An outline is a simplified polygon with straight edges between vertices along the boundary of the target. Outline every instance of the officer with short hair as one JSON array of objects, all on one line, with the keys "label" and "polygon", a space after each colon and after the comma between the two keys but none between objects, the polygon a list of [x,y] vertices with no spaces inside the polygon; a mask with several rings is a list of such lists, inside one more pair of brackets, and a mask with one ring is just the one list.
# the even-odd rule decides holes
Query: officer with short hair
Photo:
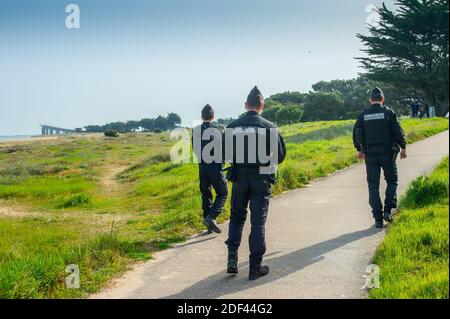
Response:
[{"label": "officer with short hair", "polygon": [[[397,208],[398,171],[396,162],[399,152],[401,159],[407,158],[405,135],[401,127],[396,114],[393,110],[384,105],[385,99],[383,91],[379,88],[372,89],[370,98],[371,106],[366,108],[358,117],[354,128],[353,137],[354,144],[360,159],[365,159],[367,175],[367,179],[369,187],[369,200],[375,220],[375,226],[378,228],[383,228],[383,219],[387,222],[392,222],[392,210]],[[379,193],[381,168],[383,170],[385,179],[387,183],[386,195],[384,209]]]},{"label": "officer with short hair", "polygon": [[[239,119],[228,125],[226,133],[233,131],[232,147],[233,151],[232,168],[229,178],[233,183],[231,203],[231,213],[228,239],[226,243],[228,247],[228,274],[238,274],[238,252],[241,242],[243,229],[247,216],[247,209],[250,208],[251,218],[251,233],[249,238],[250,256],[250,265],[249,280],[255,280],[269,273],[269,267],[261,265],[266,250],[265,233],[265,226],[268,213],[272,185],[275,181],[275,171],[278,164],[282,163],[286,155],[286,148],[284,142],[275,125],[263,118],[261,114],[264,108],[264,97],[256,86],[249,94],[245,105],[247,112]],[[264,144],[265,155],[269,155],[270,162],[265,162],[259,157],[264,152],[258,152]],[[243,134],[244,142],[238,143],[239,134]],[[256,134],[258,138],[251,134]],[[250,142],[253,138],[254,143]]]},{"label": "officer with short hair", "polygon": [[[203,122],[200,127],[193,128],[199,132],[198,137],[194,132],[193,138],[194,151],[199,161],[199,169],[200,189],[202,196],[202,205],[204,224],[208,229],[208,233],[221,233],[221,229],[218,226],[216,220],[221,213],[226,201],[228,194],[228,187],[223,170],[223,154],[218,154],[219,156],[215,156],[214,152],[223,149],[223,134],[217,126],[212,123],[215,116],[213,108],[208,104],[202,109],[202,118]],[[220,148],[210,148],[211,153],[205,154],[205,148],[208,144],[212,143],[215,138]],[[198,142],[199,147],[197,150],[194,140],[196,137],[200,139]],[[212,189],[215,189],[216,197],[213,203],[213,198]]]}]

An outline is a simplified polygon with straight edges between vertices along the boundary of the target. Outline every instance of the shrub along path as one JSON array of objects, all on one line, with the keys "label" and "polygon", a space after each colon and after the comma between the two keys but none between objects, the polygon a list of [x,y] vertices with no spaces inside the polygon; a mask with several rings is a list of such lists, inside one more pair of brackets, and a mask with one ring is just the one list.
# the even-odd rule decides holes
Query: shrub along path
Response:
[{"label": "shrub along path", "polygon": [[[377,231],[372,227],[373,222],[367,200],[367,190],[364,165],[357,165],[311,184],[307,187],[284,194],[272,200],[267,228],[268,248],[266,263],[273,269],[270,275],[256,282],[249,282],[247,278],[248,266],[247,261],[248,251],[245,239],[240,251],[240,275],[236,277],[227,276],[224,271],[226,263],[226,249],[224,243],[228,229],[224,226],[224,234],[217,236],[200,235],[183,244],[157,254],[154,260],[138,266],[113,283],[110,288],[92,297],[109,298],[316,298],[362,298],[367,296],[367,291],[361,289],[365,282],[363,277],[366,268],[384,236],[384,231]],[[432,171],[442,158],[448,155],[449,133],[447,131],[409,146],[409,159],[399,162],[400,180],[400,192],[404,192],[410,182],[419,176]],[[248,235],[248,226],[244,238]]]}]

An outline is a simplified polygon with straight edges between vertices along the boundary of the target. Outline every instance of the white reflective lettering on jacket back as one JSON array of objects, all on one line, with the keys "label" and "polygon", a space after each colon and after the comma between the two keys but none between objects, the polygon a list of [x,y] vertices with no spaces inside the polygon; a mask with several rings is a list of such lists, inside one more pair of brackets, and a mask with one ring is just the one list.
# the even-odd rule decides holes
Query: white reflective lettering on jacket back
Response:
[{"label": "white reflective lettering on jacket back", "polygon": [[364,115],[364,119],[365,121],[380,120],[384,120],[385,118],[385,113],[383,112],[384,113],[380,113],[368,114]]}]

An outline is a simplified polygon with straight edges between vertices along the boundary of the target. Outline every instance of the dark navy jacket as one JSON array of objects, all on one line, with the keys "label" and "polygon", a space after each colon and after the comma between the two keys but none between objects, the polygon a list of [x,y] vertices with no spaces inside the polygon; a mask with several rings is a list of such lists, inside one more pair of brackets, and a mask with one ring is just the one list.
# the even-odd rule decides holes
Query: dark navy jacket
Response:
[{"label": "dark navy jacket", "polygon": [[[240,129],[244,130],[249,129],[262,129],[266,131],[266,138],[265,143],[266,155],[270,155],[270,132],[272,128],[277,131],[277,136],[278,140],[276,142],[278,146],[278,152],[275,165],[281,164],[286,157],[286,148],[285,143],[275,124],[265,119],[256,112],[250,111],[229,125],[227,127],[227,131],[231,129]],[[269,166],[269,163],[262,163],[256,153],[256,163],[249,163],[249,152],[256,152],[256,150],[250,150],[248,146],[247,139],[244,148],[244,156],[245,160],[243,163],[239,163],[236,159],[236,139],[233,142],[233,156],[232,162],[236,169],[237,173],[241,172],[246,173],[258,173],[259,168],[263,166]],[[260,140],[257,138],[257,148]]]},{"label": "dark navy jacket", "polygon": [[[196,156],[199,160],[199,164],[201,167],[218,168],[223,168],[224,156],[224,137],[222,132],[219,127],[210,122],[203,122],[200,127],[194,128],[194,131],[199,129],[201,134],[201,135],[196,137],[201,139],[200,146],[198,150],[195,148],[196,144],[194,142],[194,138],[196,138],[195,132],[193,135],[192,140],[193,149]],[[206,146],[211,143],[213,139],[217,139],[220,143],[222,151],[222,154],[220,154],[220,160],[212,163],[206,163],[202,155]],[[202,137],[204,133],[208,128],[214,135],[208,139],[204,140],[203,141]],[[215,154],[215,149],[212,149],[210,154],[213,158]]]},{"label": "dark navy jacket", "polygon": [[380,104],[375,104],[365,109],[358,117],[353,132],[353,140],[355,148],[359,151],[365,151],[369,148],[374,147],[384,147],[390,150],[396,147],[406,148],[406,141],[403,129],[401,127],[396,114],[393,110]]}]

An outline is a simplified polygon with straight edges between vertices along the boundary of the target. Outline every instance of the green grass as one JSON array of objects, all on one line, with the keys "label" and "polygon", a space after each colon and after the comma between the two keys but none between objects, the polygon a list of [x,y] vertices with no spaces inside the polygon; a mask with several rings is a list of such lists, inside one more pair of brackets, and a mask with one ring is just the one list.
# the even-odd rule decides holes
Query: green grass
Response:
[{"label": "green grass", "polygon": [[413,299],[424,299],[449,298],[449,162],[448,158],[429,176],[423,176],[414,181],[401,201],[401,211],[389,231],[384,241],[378,250],[374,259],[374,263],[380,266],[380,289],[371,290],[370,297],[378,299],[390,298]]},{"label": "green grass", "polygon": [[[198,169],[196,164],[173,165],[168,155],[172,144],[167,133],[159,134],[125,134],[118,138],[94,137],[68,137],[55,141],[37,142],[17,148],[16,152],[0,152],[0,207],[6,206],[24,213],[14,216],[0,216],[0,298],[33,298],[80,297],[97,290],[111,277],[124,270],[131,261],[150,258],[152,252],[166,248],[203,229],[200,197],[198,189]],[[297,124],[281,128],[289,151],[287,160],[280,168],[279,182],[274,188],[275,194],[305,185],[313,179],[327,175],[357,162],[351,139],[352,121],[336,121]],[[444,119],[422,120],[407,120],[403,121],[410,143],[448,129],[448,121]],[[72,263],[79,265],[81,272],[81,289],[73,290],[64,288],[65,266]],[[229,215],[229,200],[220,220],[225,221]]]},{"label": "green grass", "polygon": [[[2,239],[0,246],[0,262],[1,266],[0,285],[0,298],[42,298],[51,297],[55,298],[74,297],[80,297],[86,293],[95,292],[99,284],[105,283],[111,276],[125,268],[127,264],[127,258],[142,259],[149,259],[140,246],[123,239],[118,238],[113,231],[96,236],[89,239],[84,238],[81,226],[74,221],[70,223],[58,221],[51,221],[43,219],[29,220],[13,220],[7,221],[0,219],[0,235]],[[69,290],[65,288],[66,267],[71,264],[77,264],[81,271],[80,278],[83,283],[83,290]]]}]

